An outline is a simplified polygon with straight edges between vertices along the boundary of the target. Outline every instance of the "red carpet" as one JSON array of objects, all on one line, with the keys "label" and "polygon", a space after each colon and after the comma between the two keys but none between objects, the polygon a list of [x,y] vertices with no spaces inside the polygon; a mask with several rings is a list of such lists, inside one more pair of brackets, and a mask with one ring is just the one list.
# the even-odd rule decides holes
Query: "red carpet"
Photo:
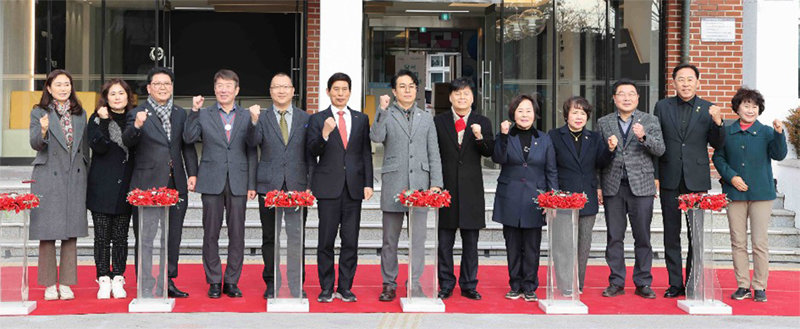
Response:
[{"label": "red carpet", "polygon": [[[244,298],[229,298],[224,295],[219,299],[213,300],[206,297],[207,286],[201,264],[186,264],[180,266],[180,275],[176,282],[177,286],[191,294],[190,298],[177,300],[174,312],[265,312],[265,302],[262,296],[265,286],[261,278],[262,265],[245,265],[239,285],[244,294]],[[686,314],[677,307],[675,299],[661,298],[666,286],[666,268],[653,268],[655,280],[654,288],[659,298],[647,300],[634,295],[628,268],[628,288],[625,295],[613,298],[605,298],[600,295],[607,284],[608,268],[604,266],[590,266],[582,300],[589,308],[590,314]],[[37,301],[37,308],[32,315],[88,314],[95,313],[126,313],[129,302],[135,293],[135,282],[131,265],[126,273],[129,298],[120,300],[96,300],[95,270],[93,266],[79,266],[79,284],[73,287],[77,299],[69,301],[43,301],[43,287],[36,285],[36,267],[30,268],[30,298]],[[763,315],[800,316],[800,271],[770,271],[767,303],[756,303],[751,300],[735,301],[727,298],[736,287],[733,270],[721,270],[720,278],[724,291],[724,302],[732,306],[734,315]],[[310,302],[310,312],[338,313],[402,312],[399,299],[386,303],[376,300],[381,290],[380,265],[359,265],[353,290],[359,301],[355,303],[345,303],[337,300],[329,304],[316,303],[316,297],[320,291],[315,266],[309,265],[307,269],[308,277],[306,287]],[[452,298],[445,301],[447,313],[509,313],[542,314],[537,304],[518,300],[506,300],[503,296],[508,291],[506,266],[480,266],[478,291],[484,296],[482,301],[474,301],[461,297],[457,288]],[[546,268],[541,266],[539,276],[542,283],[537,293],[541,297],[545,296]],[[401,264],[399,282],[405,282],[407,269]],[[405,295],[404,287],[398,290],[398,298]]]}]

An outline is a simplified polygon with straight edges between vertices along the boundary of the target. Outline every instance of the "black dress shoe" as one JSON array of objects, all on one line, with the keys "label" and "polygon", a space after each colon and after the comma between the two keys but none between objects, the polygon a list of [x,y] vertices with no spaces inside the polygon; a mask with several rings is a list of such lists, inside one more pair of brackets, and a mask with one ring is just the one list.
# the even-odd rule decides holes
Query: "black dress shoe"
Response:
[{"label": "black dress shoe", "polygon": [[437,295],[439,299],[446,299],[452,296],[452,289],[441,289]]},{"label": "black dress shoe", "polygon": [[610,284],[602,293],[603,298],[604,297],[613,297],[625,294],[624,287],[618,286],[614,284]]},{"label": "black dress shoe", "polygon": [[172,279],[169,280],[168,293],[168,297],[175,298],[185,298],[189,297],[189,294],[178,289],[175,285]]},{"label": "black dress shoe", "polygon": [[462,290],[460,295],[469,299],[476,300],[481,300],[482,297],[481,296],[475,289],[469,289],[465,290]]},{"label": "black dress shoe", "polygon": [[223,286],[223,293],[225,293],[228,297],[235,298],[242,297],[242,293],[240,289],[238,288],[237,284],[231,284],[225,283]]},{"label": "black dress shoe", "polygon": [[685,288],[681,287],[682,288],[671,286],[665,291],[664,296],[664,298],[675,298],[681,296],[685,296]]},{"label": "black dress shoe", "polygon": [[396,297],[396,288],[389,285],[383,285],[383,290],[379,297],[379,301],[386,302],[393,301]]},{"label": "black dress shoe", "polygon": [[274,298],[274,289],[273,289],[270,287],[268,287],[265,291],[263,295],[263,298],[266,299],[270,299]]},{"label": "black dress shoe", "polygon": [[217,283],[211,283],[209,287],[208,293],[208,297],[216,299],[221,297],[221,284]]},{"label": "black dress shoe", "polygon": [[653,299],[657,298],[653,290],[647,285],[643,285],[645,286],[637,286],[635,292],[635,294],[641,297],[648,299]]}]

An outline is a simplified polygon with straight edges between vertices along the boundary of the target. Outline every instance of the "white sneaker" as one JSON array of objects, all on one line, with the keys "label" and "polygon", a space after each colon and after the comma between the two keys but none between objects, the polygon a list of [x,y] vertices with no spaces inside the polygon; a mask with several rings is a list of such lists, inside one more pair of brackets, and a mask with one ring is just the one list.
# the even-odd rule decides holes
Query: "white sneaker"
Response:
[{"label": "white sneaker", "polygon": [[121,299],[122,298],[126,298],[127,294],[124,288],[125,280],[123,276],[115,276],[112,281],[111,284],[111,290],[114,297],[115,298]]},{"label": "white sneaker", "polygon": [[99,289],[97,293],[97,298],[100,299],[109,299],[111,294],[111,279],[107,276],[103,276],[97,279],[99,280],[95,281],[99,284]]},{"label": "white sneaker", "polygon": [[51,285],[46,288],[44,294],[44,299],[47,300],[55,300],[59,299],[59,295],[58,293],[57,286],[55,285]]},{"label": "white sneaker", "polygon": [[59,285],[58,288],[61,300],[70,300],[75,298],[74,293],[69,286],[65,285]]}]

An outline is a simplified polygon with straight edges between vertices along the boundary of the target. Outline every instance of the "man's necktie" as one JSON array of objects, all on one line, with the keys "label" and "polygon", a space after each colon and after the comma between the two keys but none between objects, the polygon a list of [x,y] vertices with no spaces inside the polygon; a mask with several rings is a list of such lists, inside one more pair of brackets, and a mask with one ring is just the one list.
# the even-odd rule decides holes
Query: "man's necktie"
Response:
[{"label": "man's necktie", "polygon": [[339,133],[341,137],[343,145],[345,149],[347,148],[348,138],[347,134],[346,123],[344,119],[344,112],[345,111],[342,110],[338,111],[339,116],[338,127]]},{"label": "man's necktie", "polygon": [[284,144],[286,145],[288,144],[289,134],[287,122],[285,118],[286,111],[281,111],[280,114],[280,124],[279,122],[280,129]]}]

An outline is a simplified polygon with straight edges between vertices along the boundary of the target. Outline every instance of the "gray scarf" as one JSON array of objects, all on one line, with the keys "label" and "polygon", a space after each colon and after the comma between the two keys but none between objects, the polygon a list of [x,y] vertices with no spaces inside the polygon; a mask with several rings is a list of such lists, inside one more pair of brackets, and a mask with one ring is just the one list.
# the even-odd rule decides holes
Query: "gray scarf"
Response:
[{"label": "gray scarf", "polygon": [[148,102],[154,110],[161,121],[162,122],[162,126],[166,134],[169,142],[171,139],[171,126],[170,117],[173,106],[173,100],[171,97],[164,106],[160,105],[151,97],[153,96],[148,96]]}]

